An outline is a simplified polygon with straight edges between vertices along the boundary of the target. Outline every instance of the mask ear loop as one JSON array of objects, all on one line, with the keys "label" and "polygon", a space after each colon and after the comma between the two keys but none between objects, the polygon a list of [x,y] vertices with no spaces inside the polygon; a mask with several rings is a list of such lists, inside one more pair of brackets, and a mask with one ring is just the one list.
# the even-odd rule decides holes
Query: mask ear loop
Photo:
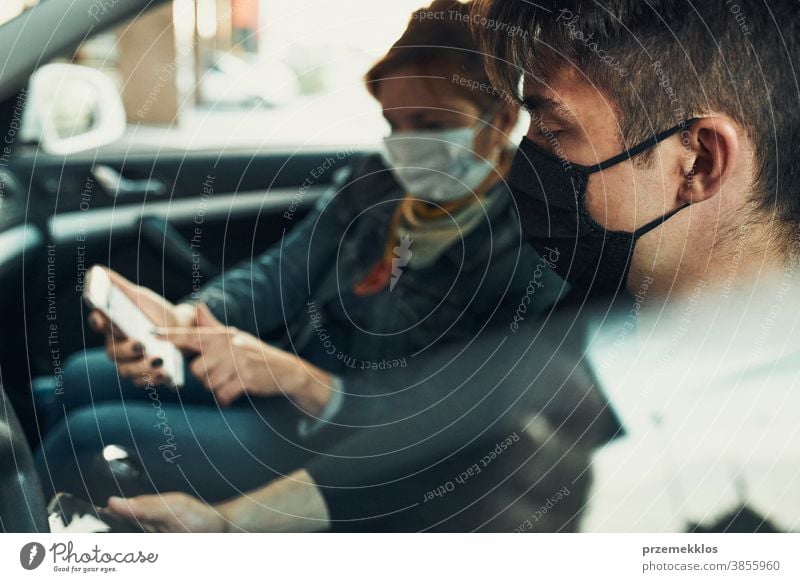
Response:
[{"label": "mask ear loop", "polygon": [[[478,118],[476,125],[480,124],[480,127],[474,127],[473,140],[473,150],[475,146],[475,141],[480,134],[489,127],[491,126],[491,121],[492,119],[502,107],[502,102],[497,102],[489,108],[482,116]],[[491,162],[493,165],[499,161],[500,157],[500,153],[503,149],[501,145],[497,149],[493,155],[496,159]]]},{"label": "mask ear loop", "polygon": [[[585,168],[588,174],[599,172],[625,161],[631,159],[635,156],[651,148],[675,134],[691,126],[699,118],[691,118],[642,142],[631,148],[611,158],[593,166],[586,166]],[[670,212],[662,216],[657,218],[635,230],[632,234],[635,240],[637,240],[649,232],[658,227],[678,213],[688,207],[689,203],[684,204]]]},{"label": "mask ear loop", "polygon": [[478,120],[485,125],[489,125],[489,124],[492,119],[500,110],[502,106],[502,102],[497,102],[489,108]]},{"label": "mask ear loop", "polygon": [[699,118],[691,118],[642,142],[631,148],[609,159],[595,165],[589,166],[585,166],[586,171],[591,174],[607,169],[624,161],[631,159],[635,156],[655,146],[675,134],[691,126]]},{"label": "mask ear loop", "polygon": [[[609,159],[593,166],[583,166],[588,174],[594,174],[631,159],[643,152],[657,145],[666,139],[691,126],[698,118],[694,117],[656,135]],[[652,230],[656,229],[668,220],[689,206],[688,202],[664,215],[659,217],[636,229],[632,234],[634,240],[638,240]]]},{"label": "mask ear loop", "polygon": [[673,210],[663,216],[659,217],[637,229],[632,234],[635,240],[637,240],[649,232],[655,229],[678,213],[686,208],[691,204],[685,202],[684,204]]},{"label": "mask ear loop", "polygon": [[492,119],[500,109],[502,102],[497,102],[487,110],[484,114],[479,117],[477,123],[473,126],[474,130],[473,140],[476,137],[481,133],[489,126]]}]

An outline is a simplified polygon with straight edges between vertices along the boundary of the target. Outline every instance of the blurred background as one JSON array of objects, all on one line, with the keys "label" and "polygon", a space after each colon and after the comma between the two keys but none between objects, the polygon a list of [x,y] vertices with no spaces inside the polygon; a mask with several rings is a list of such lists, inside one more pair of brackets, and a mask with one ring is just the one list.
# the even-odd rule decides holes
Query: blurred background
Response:
[{"label": "blurred background", "polygon": [[[375,145],[388,130],[361,81],[368,67],[402,33],[413,10],[427,4],[424,0],[340,0],[310,0],[300,3],[293,0],[176,0],[125,24],[110,33],[97,34],[85,42],[72,58],[58,59],[97,68],[109,76],[121,92],[125,104],[128,127],[123,138],[103,149],[122,152],[224,148],[305,149]],[[0,24],[11,20],[41,0],[4,0],[0,5]],[[89,16],[98,15],[120,0],[97,0]]]}]

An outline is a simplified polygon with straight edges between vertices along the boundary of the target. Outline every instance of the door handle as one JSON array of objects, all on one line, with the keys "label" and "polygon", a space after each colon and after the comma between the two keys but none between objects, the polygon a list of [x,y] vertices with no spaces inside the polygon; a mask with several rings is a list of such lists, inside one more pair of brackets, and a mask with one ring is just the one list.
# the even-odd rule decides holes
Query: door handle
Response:
[{"label": "door handle", "polygon": [[115,169],[106,165],[96,165],[92,168],[91,173],[94,178],[109,195],[115,198],[124,197],[134,197],[138,198],[153,197],[163,197],[167,192],[167,185],[162,181],[154,178],[142,179],[130,179],[123,176]]}]

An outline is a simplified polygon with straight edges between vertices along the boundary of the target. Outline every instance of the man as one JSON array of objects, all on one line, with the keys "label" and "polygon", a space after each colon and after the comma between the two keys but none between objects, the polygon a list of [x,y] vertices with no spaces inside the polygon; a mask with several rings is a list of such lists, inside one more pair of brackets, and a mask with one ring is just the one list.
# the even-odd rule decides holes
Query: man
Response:
[{"label": "man", "polygon": [[[627,443],[653,440],[660,410],[672,414],[659,436],[669,439],[681,430],[671,406],[630,406],[616,388],[636,386],[617,374],[616,385],[608,385],[608,369],[619,369],[637,351],[629,349],[642,304],[659,314],[660,305],[717,305],[730,295],[762,297],[776,286],[765,274],[774,274],[789,288],[782,297],[794,298],[796,234],[800,209],[800,178],[794,157],[800,146],[797,84],[790,75],[800,61],[795,2],[741,0],[735,13],[724,0],[694,3],[671,0],[558,1],[482,0],[475,20],[498,85],[513,93],[524,75],[523,101],[533,117],[509,178],[525,234],[540,253],[555,252],[554,268],[574,286],[579,306],[596,297],[627,291],[634,298],[608,328],[592,328],[593,317],[604,318],[606,312],[582,310],[544,328],[523,325],[516,333],[485,334],[470,345],[420,365],[411,375],[388,377],[395,413],[374,429],[362,431],[325,459],[251,494],[212,508],[180,495],[109,501],[110,509],[159,530],[322,530],[350,520],[367,520],[390,512],[418,511],[468,488],[471,465],[454,467],[454,478],[435,483],[418,476],[458,454],[475,459],[511,427],[525,425],[525,418],[545,416],[552,428],[582,422],[601,436],[613,429],[607,418],[573,415],[568,408],[598,397],[590,388],[597,377],[629,435],[602,451]],[[603,491],[603,480],[630,476],[630,450],[602,458],[593,492]],[[589,499],[588,529],[608,529],[609,512],[597,511]],[[779,497],[797,499],[795,473],[786,473]],[[705,328],[673,328],[668,334],[677,345]],[[643,482],[634,478],[627,492],[618,481],[606,489],[619,501]],[[359,379],[345,380],[345,397],[357,399]],[[495,448],[487,466],[502,460],[511,446]],[[795,325],[789,325],[775,342],[789,345]],[[776,386],[780,395],[795,386],[789,374]],[[738,458],[731,466],[735,477],[751,458]],[[732,337],[749,340],[753,322],[744,332],[734,327]],[[474,499],[452,509],[452,514],[468,511]],[[699,439],[701,422],[692,422],[689,433]],[[560,503],[553,492],[543,507]],[[797,437],[780,422],[785,438]],[[715,458],[714,449],[698,458]],[[760,505],[762,514],[777,507]],[[605,348],[605,359],[592,357]]]}]

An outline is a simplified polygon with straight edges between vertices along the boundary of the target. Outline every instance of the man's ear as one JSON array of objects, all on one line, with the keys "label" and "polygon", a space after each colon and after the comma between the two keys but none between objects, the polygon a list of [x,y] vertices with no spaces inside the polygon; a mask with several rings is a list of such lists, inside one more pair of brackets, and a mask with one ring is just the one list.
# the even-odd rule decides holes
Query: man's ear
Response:
[{"label": "man's ear", "polygon": [[717,195],[732,177],[739,159],[740,151],[740,143],[737,127],[730,119],[723,117],[703,117],[694,122],[688,130],[688,138],[683,134],[683,146],[690,150],[689,160],[684,171],[686,178],[679,192],[679,198],[686,203],[695,203],[710,199]]}]

